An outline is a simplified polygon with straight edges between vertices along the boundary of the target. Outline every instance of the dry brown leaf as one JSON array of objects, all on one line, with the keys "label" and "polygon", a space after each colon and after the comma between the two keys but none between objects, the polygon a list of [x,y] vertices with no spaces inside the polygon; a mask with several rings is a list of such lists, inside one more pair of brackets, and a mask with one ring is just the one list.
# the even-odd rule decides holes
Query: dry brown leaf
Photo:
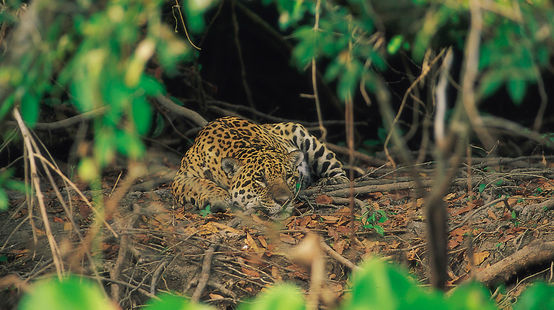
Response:
[{"label": "dry brown leaf", "polygon": [[[509,197],[507,201],[509,205],[513,207],[514,206],[517,204],[520,199],[523,199],[523,196],[519,195],[517,195]],[[497,206],[503,206],[503,204],[497,204]]]},{"label": "dry brown leaf", "polygon": [[448,194],[444,197],[443,198],[444,201],[447,201],[453,199],[456,195],[456,193],[450,193]]},{"label": "dry brown leaf", "polygon": [[481,264],[490,254],[488,251],[484,251],[482,252],[477,252],[473,254],[473,262],[475,266],[477,266]]},{"label": "dry brown leaf", "polygon": [[515,235],[507,234],[505,235],[503,235],[500,239],[499,237],[499,242],[503,243],[512,239],[516,237]]},{"label": "dry brown leaf", "polygon": [[336,242],[332,245],[333,249],[338,253],[342,255],[343,252],[346,246],[346,240],[343,239]]},{"label": "dry brown leaf", "polygon": [[337,223],[338,222],[340,218],[336,216],[331,216],[321,215],[320,217],[323,219],[324,223],[329,224]]},{"label": "dry brown leaf", "polygon": [[212,293],[209,293],[210,298],[213,300],[217,300],[224,299],[224,297],[220,295]]},{"label": "dry brown leaf", "polygon": [[368,194],[371,198],[378,199],[384,196],[385,195],[381,192],[373,192],[375,193],[370,193]]},{"label": "dry brown leaf", "polygon": [[350,216],[351,213],[350,208],[346,207],[344,207],[334,212],[335,217],[336,216],[339,217]]},{"label": "dry brown leaf", "polygon": [[497,220],[498,218],[489,208],[487,211],[489,217],[494,220]]},{"label": "dry brown leaf", "polygon": [[63,226],[63,230],[66,231],[71,231],[73,227],[71,223],[69,222],[65,222]]},{"label": "dry brown leaf", "polygon": [[244,267],[241,267],[243,273],[249,276],[250,277],[257,278],[261,277],[260,276],[258,272]]},{"label": "dry brown leaf", "polygon": [[469,230],[469,229],[465,227],[461,227],[454,229],[451,233],[450,231],[450,235],[455,236],[462,236],[470,231]]},{"label": "dry brown leaf", "polygon": [[420,248],[416,248],[411,250],[406,254],[407,256],[408,261],[410,261],[419,260],[420,258],[419,256]]},{"label": "dry brown leaf", "polygon": [[234,235],[242,235],[242,232],[231,227],[227,225],[217,222],[213,222],[213,225],[220,229],[228,232]]},{"label": "dry brown leaf", "polygon": [[424,202],[424,198],[418,198],[416,201],[416,206],[417,208],[421,208],[423,206]]},{"label": "dry brown leaf", "polygon": [[272,266],[271,271],[271,273],[272,277],[278,281],[282,280],[282,278],[280,274],[279,269],[278,270],[277,266]]},{"label": "dry brown leaf", "polygon": [[180,212],[175,212],[174,215],[175,219],[178,220],[185,220],[186,218],[184,213]]},{"label": "dry brown leaf", "polygon": [[260,236],[257,237],[258,240],[263,247],[266,248],[268,247],[267,240],[266,242],[265,237],[260,235]]},{"label": "dry brown leaf", "polygon": [[380,241],[372,241],[364,239],[361,243],[363,245],[365,249],[365,253],[375,252],[379,252],[380,247],[381,243]]},{"label": "dry brown leaf", "polygon": [[331,237],[336,241],[338,240],[339,236],[338,232],[336,231],[337,230],[331,227],[327,227],[327,231],[330,238]]},{"label": "dry brown leaf", "polygon": [[450,250],[458,246],[461,242],[461,241],[456,238],[457,239],[453,238],[451,239],[447,242],[447,246]]},{"label": "dry brown leaf", "polygon": [[198,227],[197,230],[197,234],[200,235],[207,235],[214,234],[218,232],[218,228],[214,225],[214,222],[209,222],[205,224]]},{"label": "dry brown leaf", "polygon": [[333,200],[330,196],[326,195],[319,195],[315,197],[315,202],[319,204],[330,204],[334,201]]},{"label": "dry brown leaf", "polygon": [[291,236],[287,234],[280,233],[279,235],[280,239],[283,243],[291,244],[293,245],[297,244],[298,241],[294,238]]},{"label": "dry brown leaf", "polygon": [[[245,240],[245,242],[251,250],[252,249],[255,253],[259,253],[260,252],[260,249],[255,241],[250,234],[250,233],[247,232]],[[263,250],[263,249],[261,250],[262,252]]]}]

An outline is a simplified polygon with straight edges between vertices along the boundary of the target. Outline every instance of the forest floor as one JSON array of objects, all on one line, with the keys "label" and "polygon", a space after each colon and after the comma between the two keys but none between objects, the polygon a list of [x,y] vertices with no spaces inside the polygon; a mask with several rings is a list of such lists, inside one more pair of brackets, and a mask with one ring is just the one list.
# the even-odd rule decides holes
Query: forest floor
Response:
[{"label": "forest floor", "polygon": [[[138,308],[153,295],[167,291],[178,292],[223,309],[232,308],[269,286],[282,281],[294,283],[306,292],[309,290],[310,270],[293,259],[299,242],[311,231],[320,236],[320,249],[326,260],[323,308],[337,303],[348,288],[347,280],[353,267],[369,256],[378,255],[403,266],[424,286],[429,285],[429,266],[427,258],[424,199],[416,196],[415,186],[407,169],[364,166],[365,174],[354,181],[355,207],[353,211],[349,208],[350,185],[310,188],[299,195],[293,215],[276,220],[269,219],[262,214],[206,213],[173,205],[169,184],[179,162],[177,155],[152,151],[147,158],[148,172],[131,184],[125,185],[125,168],[113,168],[103,177],[102,190],[108,215],[105,223],[95,224],[93,210],[75,191],[60,189],[71,215],[66,212],[51,186],[44,184],[46,210],[50,226],[67,269],[100,280],[109,294],[125,309]],[[487,284],[500,308],[508,308],[524,287],[536,279],[552,281],[554,244],[554,162],[552,157],[534,156],[517,158],[475,158],[460,168],[448,194],[444,198],[449,216],[448,233],[448,288],[475,278]],[[29,281],[53,274],[55,270],[45,228],[36,206],[31,217],[23,194],[10,193],[10,208],[2,217],[0,225],[0,281],[3,287],[0,309],[14,307]],[[418,165],[419,173],[428,192],[433,185],[433,163]],[[88,200],[92,201],[92,192],[76,181]],[[89,238],[95,226],[104,238]],[[385,221],[367,222],[371,214]],[[77,233],[70,219],[80,228]],[[378,224],[377,230],[367,224]],[[95,264],[96,276],[90,265]]]}]

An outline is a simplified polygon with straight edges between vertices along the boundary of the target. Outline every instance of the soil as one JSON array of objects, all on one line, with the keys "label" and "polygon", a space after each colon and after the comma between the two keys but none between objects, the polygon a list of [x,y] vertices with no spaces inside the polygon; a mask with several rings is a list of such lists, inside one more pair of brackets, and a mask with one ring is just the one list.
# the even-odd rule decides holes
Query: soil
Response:
[{"label": "soil", "polygon": [[[64,269],[100,281],[109,295],[125,309],[139,308],[154,294],[174,292],[195,298],[221,309],[235,308],[237,304],[252,297],[265,288],[279,282],[292,282],[305,291],[309,291],[310,271],[294,255],[298,244],[309,232],[317,234],[325,244],[318,253],[324,253],[326,276],[324,290],[329,293],[322,307],[330,307],[342,298],[352,266],[373,255],[379,255],[408,269],[422,285],[430,284],[426,242],[425,199],[416,195],[415,186],[408,169],[386,166],[361,166],[366,173],[354,181],[356,199],[351,212],[348,185],[309,188],[298,196],[293,214],[271,219],[262,213],[244,214],[240,212],[212,213],[175,206],[168,186],[179,162],[178,155],[153,150],[148,153],[147,171],[127,185],[128,168],[114,166],[103,176],[102,191],[91,191],[81,182],[76,183],[88,201],[105,201],[106,222],[95,223],[95,211],[72,189],[67,189],[61,179],[56,181],[69,212],[65,211],[51,185],[42,184],[48,221],[62,256]],[[517,158],[492,158],[474,159],[460,168],[444,200],[448,210],[448,289],[473,278],[486,283],[500,307],[508,308],[524,287],[538,279],[552,281],[554,250],[554,166],[552,157],[532,156]],[[0,309],[13,309],[30,282],[56,273],[45,227],[37,203],[28,208],[23,194],[10,192],[10,207],[0,219],[0,277],[3,287]],[[417,166],[427,191],[432,190],[434,170],[432,162]],[[374,214],[376,222],[367,220]]]}]

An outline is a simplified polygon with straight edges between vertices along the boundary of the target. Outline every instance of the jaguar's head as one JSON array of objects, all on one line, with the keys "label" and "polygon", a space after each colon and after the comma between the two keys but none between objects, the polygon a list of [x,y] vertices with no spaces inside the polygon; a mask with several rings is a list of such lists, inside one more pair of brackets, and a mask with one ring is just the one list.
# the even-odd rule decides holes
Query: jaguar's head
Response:
[{"label": "jaguar's head", "polygon": [[285,206],[291,203],[300,185],[298,166],[302,163],[304,156],[301,151],[294,151],[287,153],[267,149],[261,150],[253,149],[241,155],[239,159],[231,158],[226,158],[222,160],[222,168],[233,180],[229,192],[233,205],[248,210],[254,208],[260,208],[271,214],[275,214],[281,210]]}]

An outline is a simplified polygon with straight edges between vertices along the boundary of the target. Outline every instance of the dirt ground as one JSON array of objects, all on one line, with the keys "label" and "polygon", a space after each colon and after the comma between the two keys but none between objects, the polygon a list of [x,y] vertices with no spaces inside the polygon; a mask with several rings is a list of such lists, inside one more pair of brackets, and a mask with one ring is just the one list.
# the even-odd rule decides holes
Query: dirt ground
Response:
[{"label": "dirt ground", "polygon": [[[322,308],[328,308],[340,301],[345,291],[352,266],[370,255],[380,255],[407,268],[423,286],[429,285],[429,270],[426,248],[426,227],[424,215],[424,199],[416,196],[414,183],[407,169],[361,165],[365,174],[354,181],[355,207],[351,212],[348,185],[309,188],[298,197],[294,214],[278,219],[269,219],[261,213],[246,215],[239,212],[210,213],[174,206],[168,186],[179,161],[179,157],[162,152],[150,152],[147,172],[126,187],[126,169],[113,167],[104,177],[102,187],[107,217],[105,222],[94,223],[95,211],[73,190],[66,190],[61,180],[57,181],[69,213],[65,211],[51,186],[43,184],[48,221],[63,258],[65,270],[85,275],[102,283],[106,291],[125,309],[137,309],[155,294],[170,291],[189,296],[222,309],[232,308],[269,286],[282,281],[295,283],[305,291],[309,288],[310,270],[290,258],[309,230],[320,236],[326,263],[325,299]],[[554,157],[532,156],[520,158],[475,158],[460,168],[448,194],[444,197],[449,217],[448,260],[449,288],[474,278],[487,284],[500,307],[508,308],[526,286],[537,279],[552,281],[554,248]],[[30,282],[56,272],[45,229],[37,205],[29,209],[22,194],[10,193],[11,208],[2,215],[0,226],[0,282],[3,286],[0,309],[12,309]],[[427,192],[433,187],[433,163],[418,165]],[[372,214],[387,220],[378,224],[384,231],[382,236],[363,219]],[[88,201],[98,196],[76,181]]]}]

